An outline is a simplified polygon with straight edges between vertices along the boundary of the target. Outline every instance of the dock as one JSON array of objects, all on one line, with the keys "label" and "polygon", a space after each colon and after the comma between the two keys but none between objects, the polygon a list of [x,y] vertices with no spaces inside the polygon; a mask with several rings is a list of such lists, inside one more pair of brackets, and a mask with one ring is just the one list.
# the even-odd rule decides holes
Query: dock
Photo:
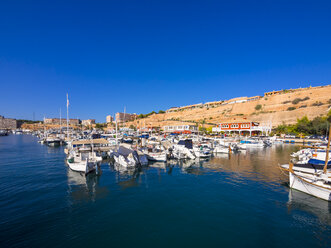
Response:
[{"label": "dock", "polygon": [[278,138],[277,140],[283,141],[284,143],[301,144],[309,144],[322,143],[323,141],[319,139],[308,139],[292,138]]}]

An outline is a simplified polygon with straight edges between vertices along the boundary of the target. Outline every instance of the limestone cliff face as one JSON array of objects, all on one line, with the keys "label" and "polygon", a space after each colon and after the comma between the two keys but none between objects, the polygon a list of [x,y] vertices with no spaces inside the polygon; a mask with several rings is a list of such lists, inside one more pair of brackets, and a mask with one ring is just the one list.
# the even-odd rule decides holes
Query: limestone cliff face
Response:
[{"label": "limestone cliff face", "polygon": [[[306,115],[309,119],[322,115],[326,115],[331,104],[331,85],[326,86],[298,89],[291,91],[284,91],[276,93],[272,95],[262,97],[256,100],[238,103],[227,104],[216,106],[202,107],[161,114],[155,114],[146,118],[137,120],[126,124],[130,125],[133,124],[139,127],[162,127],[166,125],[176,125],[186,123],[192,123],[201,122],[217,124],[224,122],[243,121],[254,121],[262,123],[272,122],[273,127],[283,123],[292,124],[296,122],[298,118],[301,118]],[[256,105],[261,105],[260,109],[256,111]]]}]

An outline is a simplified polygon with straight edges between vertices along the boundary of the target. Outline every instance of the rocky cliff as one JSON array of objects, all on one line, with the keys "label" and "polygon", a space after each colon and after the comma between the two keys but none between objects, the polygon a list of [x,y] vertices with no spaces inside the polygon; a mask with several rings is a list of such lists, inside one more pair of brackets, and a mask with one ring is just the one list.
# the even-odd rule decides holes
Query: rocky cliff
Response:
[{"label": "rocky cliff", "polygon": [[138,127],[162,127],[168,125],[175,125],[187,123],[204,123],[207,125],[217,124],[227,122],[254,121],[262,123],[272,123],[272,127],[283,123],[292,124],[296,122],[298,118],[301,118],[306,115],[309,119],[322,115],[326,115],[331,104],[331,85],[326,86],[313,87],[291,90],[286,90],[268,93],[256,99],[240,102],[226,101],[221,104],[215,105],[209,105],[205,104],[201,106],[184,109],[180,108],[176,110],[162,114],[154,114],[146,118],[136,120],[127,124],[128,126],[132,124]]}]

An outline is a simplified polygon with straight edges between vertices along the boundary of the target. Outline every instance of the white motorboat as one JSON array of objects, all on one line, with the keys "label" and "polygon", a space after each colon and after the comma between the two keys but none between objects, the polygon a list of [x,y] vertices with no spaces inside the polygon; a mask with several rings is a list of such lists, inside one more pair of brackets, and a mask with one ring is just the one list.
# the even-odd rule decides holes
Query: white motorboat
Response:
[{"label": "white motorboat", "polygon": [[241,139],[240,144],[244,144],[246,148],[251,147],[257,148],[261,147],[261,148],[265,146],[265,144],[262,140],[248,139],[246,140],[242,140]]},{"label": "white motorboat", "polygon": [[193,144],[191,139],[180,139],[177,144],[174,144],[173,149],[173,154],[175,158],[180,159],[187,159],[185,158],[191,159],[195,159],[196,157],[196,156],[193,149]]},{"label": "white motorboat", "polygon": [[198,158],[207,158],[211,157],[211,153],[209,147],[205,147],[202,145],[198,146],[194,145],[193,147],[194,155]]},{"label": "white motorboat", "polygon": [[143,151],[146,156],[147,156],[148,160],[153,161],[158,161],[163,162],[167,161],[167,154],[165,150],[158,149],[157,147],[154,147],[150,148],[142,149],[142,153]]},{"label": "white motorboat", "polygon": [[55,147],[56,146],[60,146],[61,142],[61,139],[56,137],[48,136],[50,137],[46,137],[45,141],[44,139],[44,144],[46,144],[46,145]]},{"label": "white motorboat", "polygon": [[288,167],[283,165],[279,168],[289,173],[289,178],[290,188],[292,188],[306,193],[325,200],[331,201],[331,174],[328,170],[329,162],[329,157],[331,134],[331,128],[329,131],[329,136],[327,148],[325,152],[325,161],[323,169],[317,170],[312,170],[309,168],[310,171],[306,168],[304,172],[302,169],[298,170],[300,168],[300,164],[295,166],[291,163],[289,163]]},{"label": "white motorboat", "polygon": [[230,146],[227,147],[223,145],[217,145],[216,147],[215,145],[213,152],[216,153],[223,153],[227,154],[231,153],[230,149],[231,150]]},{"label": "white motorboat", "polygon": [[74,171],[81,172],[87,174],[92,171],[96,170],[96,169],[100,162],[100,157],[97,156],[95,152],[81,152],[73,150],[71,150],[66,161],[70,169]]},{"label": "white motorboat", "polygon": [[301,191],[319,198],[329,201],[331,201],[331,181],[328,176],[330,174],[323,174],[317,175],[305,173],[291,171],[289,172],[290,182],[290,187],[297,190]]},{"label": "white motorboat", "polygon": [[116,163],[124,167],[136,167],[141,165],[137,151],[133,150],[129,144],[121,144],[118,149],[117,152],[113,152],[113,157]]}]

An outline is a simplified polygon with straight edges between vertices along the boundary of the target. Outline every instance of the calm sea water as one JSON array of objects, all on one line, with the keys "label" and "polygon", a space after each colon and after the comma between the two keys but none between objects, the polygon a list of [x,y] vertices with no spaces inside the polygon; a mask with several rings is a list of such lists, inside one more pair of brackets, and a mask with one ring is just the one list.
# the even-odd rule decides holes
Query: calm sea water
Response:
[{"label": "calm sea water", "polygon": [[287,185],[288,178],[279,171],[276,164],[288,162],[290,153],[299,148],[291,145],[275,146],[271,148],[251,150],[238,155],[213,157],[210,161],[195,164],[188,168],[189,164],[164,163],[156,163],[139,171],[117,171],[107,163],[101,165],[102,173],[98,175],[92,174],[85,177],[68,169],[64,162],[65,156],[62,148],[51,148],[37,143],[36,137],[25,135],[13,135],[0,138],[0,247],[161,247],[308,247],[331,247],[331,207],[329,203],[289,189]]}]

